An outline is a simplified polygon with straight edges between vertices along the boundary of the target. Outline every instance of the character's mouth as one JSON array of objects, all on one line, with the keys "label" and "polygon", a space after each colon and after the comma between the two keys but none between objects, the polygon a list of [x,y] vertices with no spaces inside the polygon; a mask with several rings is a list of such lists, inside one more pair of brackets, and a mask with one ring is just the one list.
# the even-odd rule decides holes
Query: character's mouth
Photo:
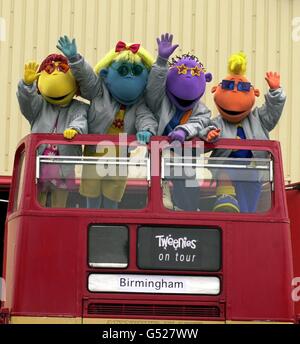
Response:
[{"label": "character's mouth", "polygon": [[220,109],[224,112],[229,115],[231,115],[235,116],[243,114],[245,111],[231,111],[223,108],[219,106]]},{"label": "character's mouth", "polygon": [[59,97],[50,97],[48,96],[49,99],[57,101],[62,100],[68,96],[70,94],[66,94],[66,95]]},{"label": "character's mouth", "polygon": [[179,98],[173,95],[175,99],[180,106],[185,107],[192,105],[197,99],[191,100],[187,100]]}]

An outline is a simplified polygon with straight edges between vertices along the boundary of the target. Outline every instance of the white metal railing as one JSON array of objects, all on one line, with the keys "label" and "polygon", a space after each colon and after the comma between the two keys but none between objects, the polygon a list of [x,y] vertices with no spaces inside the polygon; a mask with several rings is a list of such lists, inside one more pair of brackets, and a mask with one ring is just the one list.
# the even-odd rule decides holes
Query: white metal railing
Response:
[{"label": "white metal railing", "polygon": [[233,170],[240,170],[244,171],[249,170],[263,171],[268,173],[269,176],[268,181],[273,182],[273,162],[271,159],[261,158],[237,158],[215,157],[192,157],[178,156],[166,157],[162,156],[161,167],[161,178],[164,179],[169,176],[166,176],[166,169],[183,168],[188,167],[186,168],[202,169],[206,168],[211,170],[216,169],[224,170],[228,169]]},{"label": "white metal railing", "polygon": [[141,158],[119,157],[104,157],[68,156],[50,156],[38,155],[36,159],[36,179],[40,179],[40,170],[41,164],[49,164],[72,165],[103,165],[126,166],[133,166],[142,167],[146,168],[146,177],[148,182],[150,182],[151,176],[150,157]]},{"label": "white metal railing", "polygon": [[[257,158],[236,158],[214,157],[197,157],[179,156],[167,157],[161,156],[161,178],[166,179],[166,168],[172,169],[179,168],[210,169],[229,170],[251,170],[262,171],[268,173],[268,178],[270,182],[273,182],[273,162],[271,159]],[[65,156],[48,156],[38,155],[36,159],[36,179],[40,179],[40,172],[41,164],[79,165],[98,165],[131,166],[143,167],[146,168],[146,177],[148,182],[150,182],[151,176],[151,163],[150,156],[143,158],[133,159],[129,157],[107,157]]]}]

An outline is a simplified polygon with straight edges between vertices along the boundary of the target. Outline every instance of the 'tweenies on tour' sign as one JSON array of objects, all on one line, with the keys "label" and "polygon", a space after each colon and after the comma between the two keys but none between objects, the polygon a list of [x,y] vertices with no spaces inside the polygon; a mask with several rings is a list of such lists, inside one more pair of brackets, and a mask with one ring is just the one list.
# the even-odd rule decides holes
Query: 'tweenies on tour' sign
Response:
[{"label": "'tweenies on tour' sign", "polygon": [[161,269],[180,270],[215,271],[219,271],[221,267],[221,230],[214,228],[204,228],[152,227],[143,226],[138,229],[138,266],[143,269]]}]

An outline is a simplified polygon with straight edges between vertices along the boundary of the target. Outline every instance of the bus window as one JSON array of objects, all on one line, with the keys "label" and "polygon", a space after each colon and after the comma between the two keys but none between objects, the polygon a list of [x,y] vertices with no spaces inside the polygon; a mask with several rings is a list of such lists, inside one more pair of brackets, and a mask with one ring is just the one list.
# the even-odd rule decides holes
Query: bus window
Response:
[{"label": "bus window", "polygon": [[18,166],[17,175],[15,181],[15,190],[14,194],[13,211],[17,211],[18,210],[20,205],[20,201],[22,197],[23,189],[24,176],[25,158],[25,151],[23,151],[20,155],[20,157]]},{"label": "bus window", "polygon": [[96,225],[92,225],[89,229],[88,247],[89,249],[88,255],[89,257],[89,266],[96,268],[125,268],[128,266],[129,248],[129,241],[128,228],[124,226]]},{"label": "bus window", "polygon": [[210,157],[205,154],[197,156],[180,156],[163,152],[162,157],[162,175],[163,203],[166,208],[177,211],[203,211],[226,212],[255,213],[262,213],[270,210],[272,202],[273,164],[271,155],[267,152],[260,152],[260,156],[267,156],[267,158],[244,158],[222,157]]},{"label": "bus window", "polygon": [[[40,205],[44,207],[56,208],[129,209],[142,209],[147,206],[149,182],[150,182],[150,160],[146,146],[141,146],[125,147],[114,146],[103,143],[103,145],[93,146],[85,146],[84,151],[77,145],[65,145],[58,149],[56,147],[49,149],[49,155],[43,144],[37,151],[37,168],[36,172],[37,188],[37,199]],[[110,199],[112,204],[116,204],[116,207],[110,207],[109,203]],[[60,151],[60,154],[56,154],[55,149]],[[106,203],[102,201],[105,199]]]}]

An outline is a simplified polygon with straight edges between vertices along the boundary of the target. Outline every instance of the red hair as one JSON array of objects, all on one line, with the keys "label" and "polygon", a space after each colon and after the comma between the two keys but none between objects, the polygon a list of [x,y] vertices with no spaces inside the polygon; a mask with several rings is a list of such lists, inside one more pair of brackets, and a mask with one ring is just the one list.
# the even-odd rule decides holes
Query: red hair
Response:
[{"label": "red hair", "polygon": [[66,64],[69,65],[66,57],[60,54],[50,54],[43,60],[39,68],[38,73],[39,73],[45,69],[47,65],[53,62],[61,62]]},{"label": "red hair", "polygon": [[[38,73],[42,72],[46,67],[47,65],[53,62],[61,62],[66,64],[69,65],[68,61],[66,57],[60,54],[55,54],[55,53],[47,56],[42,62],[39,68]],[[79,86],[76,80],[77,91],[76,92],[76,96],[81,96]],[[40,92],[37,85],[38,92],[40,95]]]}]

